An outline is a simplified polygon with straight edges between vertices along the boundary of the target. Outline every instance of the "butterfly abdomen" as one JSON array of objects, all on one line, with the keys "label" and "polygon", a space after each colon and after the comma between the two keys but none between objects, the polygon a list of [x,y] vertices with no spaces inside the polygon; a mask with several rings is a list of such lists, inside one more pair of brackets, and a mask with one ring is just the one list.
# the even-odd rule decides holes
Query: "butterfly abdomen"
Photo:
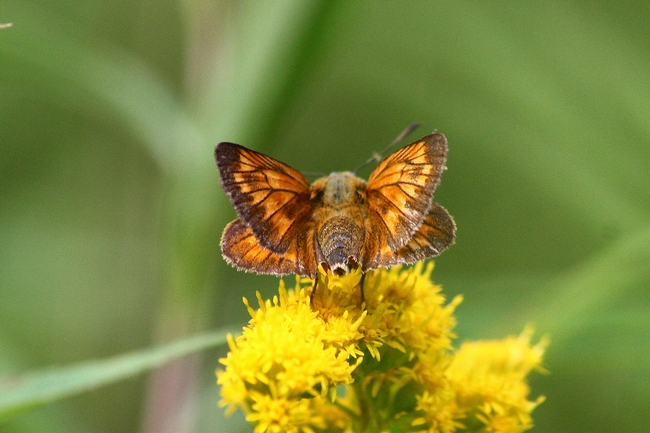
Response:
[{"label": "butterfly abdomen", "polygon": [[312,192],[312,202],[316,210],[313,221],[317,222],[316,241],[322,255],[319,260],[325,264],[333,271],[337,273],[346,273],[359,262],[359,252],[364,241],[365,197],[366,182],[350,172],[343,172],[331,174],[314,182],[311,188]]},{"label": "butterfly abdomen", "polygon": [[354,219],[344,216],[335,216],[330,218],[322,224],[317,233],[317,242],[319,243],[320,249],[329,268],[336,273],[345,273],[349,271],[352,264],[349,259],[352,259],[354,263],[358,263],[359,250],[363,242],[364,230]]}]

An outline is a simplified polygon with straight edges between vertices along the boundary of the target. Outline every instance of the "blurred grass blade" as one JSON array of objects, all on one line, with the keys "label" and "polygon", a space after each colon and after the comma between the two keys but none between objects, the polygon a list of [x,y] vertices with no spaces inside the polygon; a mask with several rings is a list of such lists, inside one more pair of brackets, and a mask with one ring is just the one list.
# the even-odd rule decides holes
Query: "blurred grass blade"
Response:
[{"label": "blurred grass blade", "polygon": [[[531,318],[535,318],[534,322],[543,332],[550,333],[556,345],[569,339],[589,325],[593,317],[612,315],[611,308],[616,302],[627,298],[626,294],[642,289],[650,277],[650,226],[621,237],[608,248],[601,251],[589,260],[583,262],[554,283],[556,289],[548,291],[553,295],[547,302],[535,302],[537,307],[522,309],[523,315],[515,319],[523,324]],[[640,298],[636,304],[643,305],[646,301]]]},{"label": "blurred grass blade", "polygon": [[121,355],[106,359],[85,362],[68,367],[54,368],[13,377],[0,377],[0,420],[16,412],[35,406],[51,402],[113,383],[156,368],[176,359],[210,348],[224,344],[228,333],[233,330],[224,329],[219,331],[200,335],[165,345]]}]

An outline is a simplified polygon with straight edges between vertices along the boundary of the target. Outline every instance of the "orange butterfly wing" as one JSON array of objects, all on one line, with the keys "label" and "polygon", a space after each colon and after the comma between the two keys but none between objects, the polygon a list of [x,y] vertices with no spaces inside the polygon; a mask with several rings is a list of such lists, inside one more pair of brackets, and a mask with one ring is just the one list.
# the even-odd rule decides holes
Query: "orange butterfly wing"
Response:
[{"label": "orange butterfly wing", "polygon": [[305,231],[295,237],[287,250],[284,254],[278,254],[262,246],[251,229],[245,225],[241,219],[237,219],[228,225],[224,231],[221,242],[222,251],[226,261],[240,270],[251,271],[263,274],[270,274],[278,276],[290,274],[297,274],[316,278],[318,267],[314,250],[313,233],[311,226],[307,227]]},{"label": "orange butterfly wing", "polygon": [[453,219],[446,209],[436,203],[432,203],[432,207],[419,229],[413,236],[405,246],[394,252],[384,244],[382,248],[378,249],[371,258],[364,263],[363,271],[399,264],[412,264],[438,255],[454,243],[455,239],[456,226]]},{"label": "orange butterfly wing", "polygon": [[[447,140],[443,134],[434,133],[396,151],[380,163],[371,174],[367,186],[367,196],[369,224],[367,230],[370,244],[382,247],[388,246],[391,251],[396,252],[406,245],[422,225],[432,205],[432,195],[439,182],[445,166],[447,150]],[[379,252],[370,248],[367,255],[367,261]]]},{"label": "orange butterfly wing", "polygon": [[[287,252],[297,235],[304,231],[304,225],[309,221],[312,211],[309,184],[302,174],[285,164],[265,155],[236,144],[223,142],[215,148],[215,157],[220,172],[222,186],[227,193],[243,224],[248,227],[260,245],[274,253],[283,254]],[[241,234],[242,230],[239,226],[236,233]]]},{"label": "orange butterfly wing", "polygon": [[[318,272],[318,257],[323,256],[317,248],[310,186],[301,174],[287,165],[267,156],[232,143],[221,143],[216,148],[215,155],[221,176],[221,182],[240,218],[229,224],[224,231],[221,244],[225,259],[239,269],[274,275],[299,274],[315,278]],[[361,266],[363,271],[403,263],[412,263],[437,255],[455,241],[455,223],[446,210],[432,201],[432,195],[445,168],[447,145],[444,135],[435,133],[425,137],[397,151],[381,162],[371,175],[366,190],[367,214]]]}]

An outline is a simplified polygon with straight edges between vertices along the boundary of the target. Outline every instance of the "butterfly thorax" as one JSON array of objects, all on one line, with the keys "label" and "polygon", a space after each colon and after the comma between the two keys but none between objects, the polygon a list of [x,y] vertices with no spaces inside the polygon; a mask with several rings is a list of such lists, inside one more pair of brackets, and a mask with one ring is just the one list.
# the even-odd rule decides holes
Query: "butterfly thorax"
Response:
[{"label": "butterfly thorax", "polygon": [[314,208],[313,220],[316,224],[316,233],[317,247],[320,251],[319,260],[322,264],[327,265],[333,272],[341,274],[349,272],[351,268],[357,267],[360,262],[360,250],[364,240],[364,222],[367,217],[367,211],[365,206],[366,196],[366,182],[350,172],[342,172],[331,174],[314,182],[311,187],[311,195]]}]

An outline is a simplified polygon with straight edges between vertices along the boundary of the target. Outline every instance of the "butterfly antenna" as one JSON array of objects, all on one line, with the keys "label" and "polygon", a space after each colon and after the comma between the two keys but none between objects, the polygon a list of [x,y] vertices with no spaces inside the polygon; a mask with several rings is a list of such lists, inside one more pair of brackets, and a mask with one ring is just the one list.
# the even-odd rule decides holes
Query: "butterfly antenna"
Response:
[{"label": "butterfly antenna", "polygon": [[373,153],[372,157],[371,157],[353,171],[355,173],[366,166],[374,162],[379,162],[384,154],[392,147],[401,141],[418,127],[419,127],[419,123],[414,123],[409,125],[406,129],[399,134],[398,137],[379,153]]}]

